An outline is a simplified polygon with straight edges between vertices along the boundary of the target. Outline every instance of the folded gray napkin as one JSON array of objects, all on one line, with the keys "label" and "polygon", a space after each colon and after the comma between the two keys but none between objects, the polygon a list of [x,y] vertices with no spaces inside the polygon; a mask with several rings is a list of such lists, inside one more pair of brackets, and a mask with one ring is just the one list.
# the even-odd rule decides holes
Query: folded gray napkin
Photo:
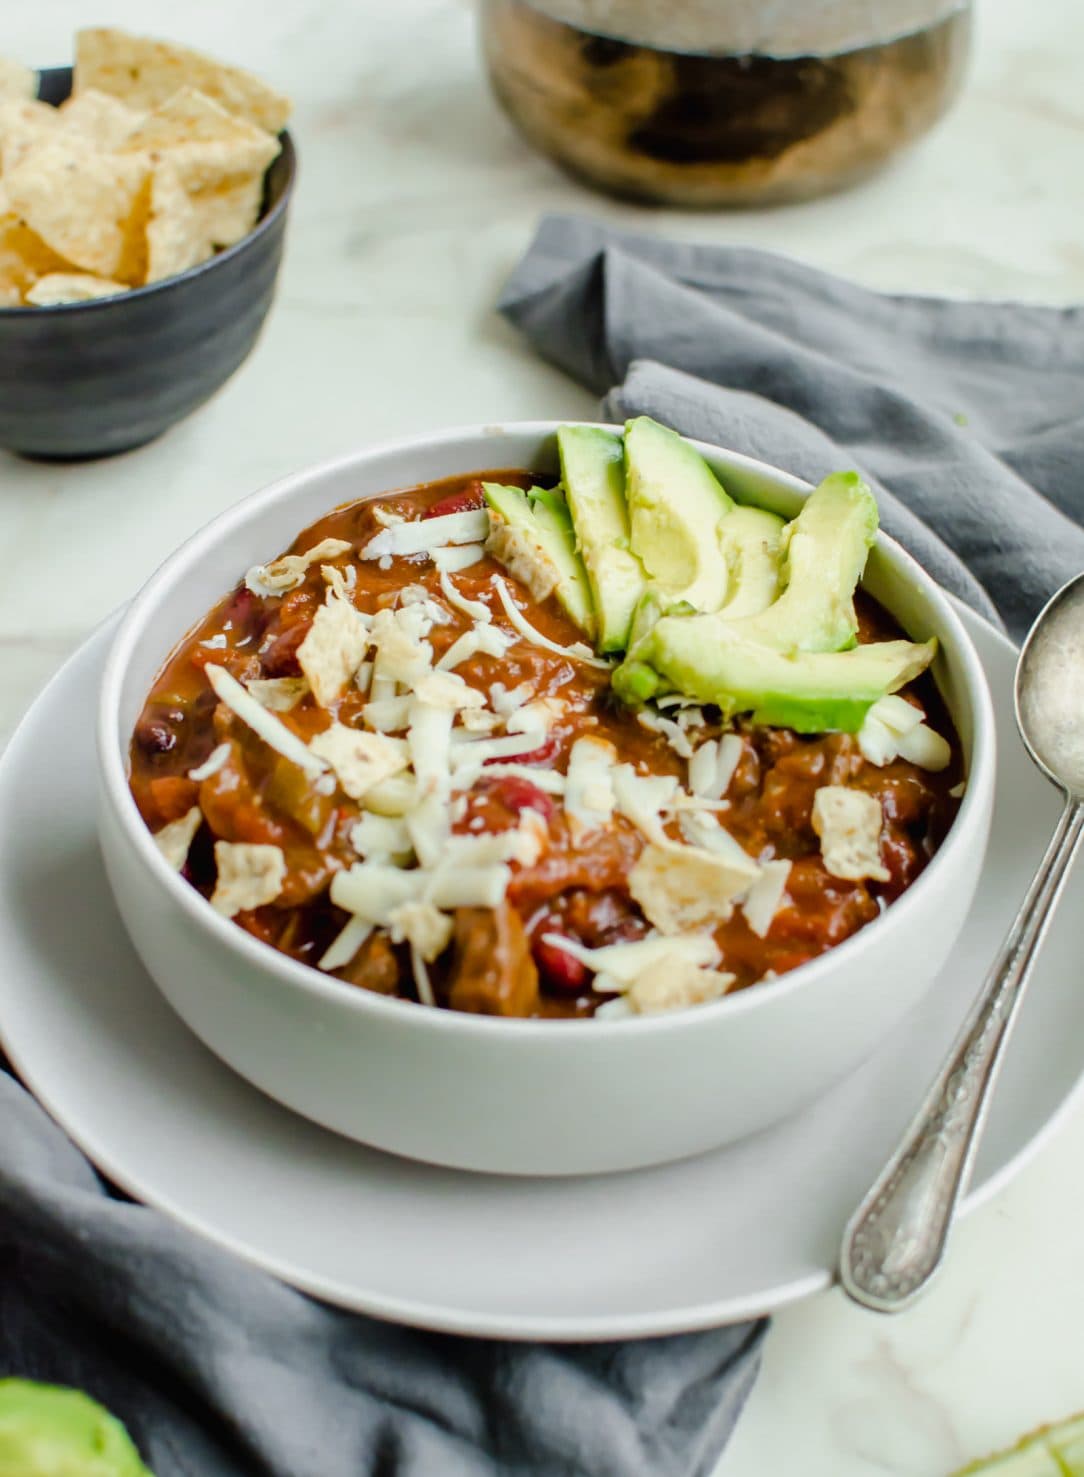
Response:
[{"label": "folded gray napkin", "polygon": [[500,307],[545,357],[606,398],[605,415],[615,420],[646,413],[684,432],[759,458],[816,482],[832,470],[855,467],[877,490],[883,525],[946,587],[1020,637],[1049,594],[1084,565],[1084,311],[876,294],[781,256],[744,248],[687,245],[620,232],[579,217],[548,216],[505,290]]},{"label": "folded gray napkin", "polygon": [[434,1335],[384,1324],[320,1305],[209,1245],[156,1212],[111,1195],[88,1163],[11,1076],[0,1070],[0,1113],[5,1127],[0,1177],[0,1375],[13,1374],[84,1388],[124,1419],[155,1477],[593,1477],[708,1477],[758,1372],[765,1323],[651,1341],[571,1347],[510,1344]]}]

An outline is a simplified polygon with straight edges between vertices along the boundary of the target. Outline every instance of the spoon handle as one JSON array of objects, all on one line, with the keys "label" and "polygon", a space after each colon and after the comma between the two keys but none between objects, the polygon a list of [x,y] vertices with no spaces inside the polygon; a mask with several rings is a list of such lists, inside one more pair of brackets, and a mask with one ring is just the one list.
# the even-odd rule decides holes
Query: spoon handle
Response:
[{"label": "spoon handle", "polygon": [[845,1227],[839,1277],[849,1297],[876,1312],[899,1312],[917,1297],[941,1261],[957,1202],[969,1177],[1000,1059],[1028,980],[1032,960],[1046,930],[1084,828],[1084,803],[1069,799],[1019,911],[946,1062],[901,1143]]}]

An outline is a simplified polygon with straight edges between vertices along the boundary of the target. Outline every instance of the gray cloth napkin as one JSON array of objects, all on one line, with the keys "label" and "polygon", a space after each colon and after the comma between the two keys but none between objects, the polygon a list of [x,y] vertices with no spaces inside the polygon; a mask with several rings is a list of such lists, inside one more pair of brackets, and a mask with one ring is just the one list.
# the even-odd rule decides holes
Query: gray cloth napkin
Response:
[{"label": "gray cloth napkin", "polygon": [[[12,1077],[0,1070],[0,1113],[4,1125],[0,1186],[0,1372],[73,1385],[93,1394],[124,1420],[156,1477],[593,1477],[708,1477],[758,1372],[765,1322],[652,1341],[572,1347],[510,1344],[434,1335],[384,1324],[323,1306],[209,1245],[154,1211],[110,1195],[89,1164]],[[434,1256],[440,1255],[440,1224],[433,1226]]]},{"label": "gray cloth napkin", "polygon": [[877,490],[883,525],[946,587],[1019,638],[1048,596],[1084,564],[1084,310],[879,295],[783,257],[745,248],[687,245],[611,230],[585,218],[553,216],[544,219],[535,239],[504,291],[500,307],[546,358],[601,394],[610,420],[646,413],[690,435],[751,455],[816,482],[832,470],[857,467]]}]

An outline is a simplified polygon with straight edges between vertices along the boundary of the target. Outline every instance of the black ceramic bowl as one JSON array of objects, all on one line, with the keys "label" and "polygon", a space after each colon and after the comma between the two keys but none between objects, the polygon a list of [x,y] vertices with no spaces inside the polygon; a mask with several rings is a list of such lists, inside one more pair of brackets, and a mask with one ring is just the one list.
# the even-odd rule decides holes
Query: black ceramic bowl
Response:
[{"label": "black ceramic bowl", "polygon": [[[177,276],[115,297],[77,304],[0,309],[0,447],[39,458],[78,459],[108,455],[144,445],[200,406],[223,385],[250,353],[270,307],[281,260],[288,207],[295,176],[295,156],[289,133],[281,134],[282,150],[267,172],[262,217],[249,235],[200,265]],[[56,105],[71,92],[71,68],[55,68],[41,72],[40,98]]]}]

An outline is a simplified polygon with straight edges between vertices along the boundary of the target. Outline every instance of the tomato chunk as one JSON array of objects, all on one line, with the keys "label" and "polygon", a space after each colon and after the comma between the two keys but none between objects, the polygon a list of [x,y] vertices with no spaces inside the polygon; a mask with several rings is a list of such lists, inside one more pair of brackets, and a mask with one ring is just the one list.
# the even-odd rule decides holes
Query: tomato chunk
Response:
[{"label": "tomato chunk", "polygon": [[424,516],[429,519],[461,512],[479,510],[485,506],[485,497],[481,481],[476,479],[459,491],[441,499],[430,507]]}]

